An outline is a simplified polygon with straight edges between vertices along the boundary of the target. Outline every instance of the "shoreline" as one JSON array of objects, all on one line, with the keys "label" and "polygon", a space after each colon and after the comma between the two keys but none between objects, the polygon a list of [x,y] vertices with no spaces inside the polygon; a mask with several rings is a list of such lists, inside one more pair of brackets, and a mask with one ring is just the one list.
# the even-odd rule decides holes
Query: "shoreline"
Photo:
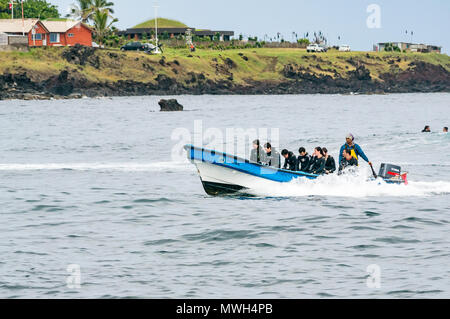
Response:
[{"label": "shoreline", "polygon": [[219,51],[207,50],[191,55],[189,51],[182,49],[173,49],[159,56],[133,52],[124,53],[116,50],[103,50],[79,46],[65,48],[35,48],[26,53],[12,52],[0,52],[0,100],[13,99],[27,100],[78,99],[84,97],[204,95],[260,95],[323,94],[370,94],[450,92],[450,57],[442,54],[421,54],[360,52],[311,54],[299,49],[243,49]]}]

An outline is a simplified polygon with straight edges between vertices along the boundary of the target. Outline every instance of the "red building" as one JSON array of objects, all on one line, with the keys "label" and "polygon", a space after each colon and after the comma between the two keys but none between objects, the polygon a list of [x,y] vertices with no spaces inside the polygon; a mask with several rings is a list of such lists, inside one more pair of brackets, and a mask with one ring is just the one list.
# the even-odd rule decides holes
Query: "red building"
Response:
[{"label": "red building", "polygon": [[62,21],[50,21],[44,20],[41,21],[43,25],[48,31],[48,38],[47,45],[52,46],[72,46],[76,44],[79,44],[87,46],[92,46],[92,30],[87,26],[79,21],[68,20]]},{"label": "red building", "polygon": [[29,46],[72,46],[76,44],[79,44],[87,46],[92,46],[92,30],[87,26],[79,21],[67,20],[55,21],[32,19],[0,19],[0,33],[4,33],[12,35],[20,35],[25,34],[28,38]]}]

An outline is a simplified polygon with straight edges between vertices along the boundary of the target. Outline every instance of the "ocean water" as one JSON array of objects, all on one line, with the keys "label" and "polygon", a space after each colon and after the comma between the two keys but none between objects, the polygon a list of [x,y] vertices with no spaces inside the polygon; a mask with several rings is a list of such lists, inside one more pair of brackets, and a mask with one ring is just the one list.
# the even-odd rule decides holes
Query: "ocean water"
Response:
[{"label": "ocean water", "polygon": [[[42,101],[0,101],[0,298],[7,298],[365,298],[450,298],[450,136],[439,132],[450,123],[450,94],[404,94],[392,95],[189,96],[176,97],[186,107],[184,112],[160,113],[157,103],[160,97],[135,97]],[[310,153],[315,146],[326,146],[335,158],[347,132],[352,132],[376,167],[383,162],[398,164],[409,173],[409,186],[365,182],[370,173],[365,163],[357,176],[326,176],[310,182],[297,181],[275,188],[261,186],[254,197],[211,197],[205,194],[194,166],[187,161],[177,147],[185,142],[177,134],[184,131],[194,132],[195,123],[201,123],[203,131],[214,129],[225,136],[227,128],[278,128],[280,147],[295,150],[304,145]],[[205,146],[218,143],[203,134]],[[431,125],[432,133],[419,133],[425,125]]]}]

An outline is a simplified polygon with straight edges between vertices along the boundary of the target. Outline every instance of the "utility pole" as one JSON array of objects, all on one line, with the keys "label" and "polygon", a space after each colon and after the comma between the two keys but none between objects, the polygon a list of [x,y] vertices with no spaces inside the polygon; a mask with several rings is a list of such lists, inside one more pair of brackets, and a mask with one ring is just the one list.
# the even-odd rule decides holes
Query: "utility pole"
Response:
[{"label": "utility pole", "polygon": [[24,13],[23,0],[21,1],[22,15],[22,26],[23,36],[25,36],[24,27]]},{"label": "utility pole", "polygon": [[11,0],[10,4],[11,14],[11,19],[15,18],[14,17],[14,0]]},{"label": "utility pole", "polygon": [[156,49],[155,48],[154,53],[159,54],[161,53],[159,49],[158,38],[157,18],[157,9],[160,7],[156,4],[158,3],[156,1],[154,6],[155,12],[155,31]]}]

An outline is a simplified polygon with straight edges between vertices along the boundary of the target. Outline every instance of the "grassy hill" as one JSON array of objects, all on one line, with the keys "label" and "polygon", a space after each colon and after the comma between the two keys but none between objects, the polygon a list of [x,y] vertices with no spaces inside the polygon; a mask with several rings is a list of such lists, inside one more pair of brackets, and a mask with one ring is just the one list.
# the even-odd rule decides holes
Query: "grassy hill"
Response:
[{"label": "grassy hill", "polygon": [[[347,52],[329,51],[325,53],[313,54],[301,49],[272,49],[268,48],[225,50],[198,50],[192,53],[185,49],[166,49],[163,55],[148,55],[144,53],[88,49],[87,53],[72,52],[75,48],[61,48],[49,47],[32,49],[28,52],[0,52],[0,76],[19,74],[25,76],[33,83],[46,83],[56,78],[63,72],[67,73],[68,79],[74,86],[74,92],[83,92],[90,95],[116,95],[137,94],[222,93],[302,93],[388,92],[450,91],[450,57],[442,54],[370,52]],[[105,93],[98,93],[95,86],[101,86]],[[93,88],[91,92],[86,87]]]},{"label": "grassy hill", "polygon": [[[158,23],[158,28],[187,28],[188,26],[181,22],[174,20],[163,18],[158,18],[157,25]],[[146,21],[139,24],[133,27],[134,28],[155,28],[155,19],[151,19],[151,20]]]}]

